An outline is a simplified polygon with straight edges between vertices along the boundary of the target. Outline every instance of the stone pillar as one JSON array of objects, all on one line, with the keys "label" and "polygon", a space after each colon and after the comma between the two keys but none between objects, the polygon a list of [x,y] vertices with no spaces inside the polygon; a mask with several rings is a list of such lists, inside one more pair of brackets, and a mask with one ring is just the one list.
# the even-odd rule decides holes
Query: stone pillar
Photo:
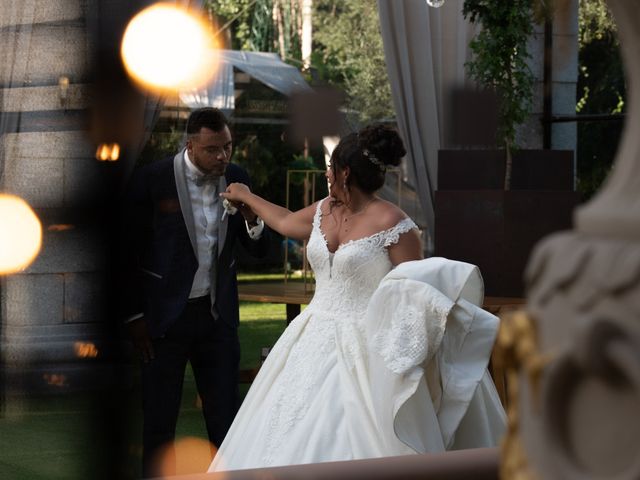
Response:
[{"label": "stone pillar", "polygon": [[8,393],[15,386],[18,391],[39,387],[64,391],[82,387],[79,375],[95,353],[90,344],[98,349],[99,332],[105,318],[104,269],[105,253],[103,238],[96,212],[106,190],[104,166],[97,162],[85,133],[89,93],[90,51],[86,25],[86,0],[0,0],[0,126],[0,190],[20,196],[34,208],[43,225],[42,249],[34,263],[21,273],[0,278],[0,350],[5,368]]},{"label": "stone pillar", "polygon": [[[537,349],[531,335],[521,344],[528,357],[520,373],[519,390],[520,433],[528,463],[538,476],[518,478],[571,479],[640,479],[640,423],[638,416],[640,397],[640,138],[638,134],[640,119],[640,11],[635,0],[608,0],[618,27],[627,77],[629,114],[612,172],[599,193],[574,213],[575,229],[549,238],[538,245],[530,260],[527,271],[527,311],[537,333]],[[505,464],[522,464],[515,458],[504,458]]]}]

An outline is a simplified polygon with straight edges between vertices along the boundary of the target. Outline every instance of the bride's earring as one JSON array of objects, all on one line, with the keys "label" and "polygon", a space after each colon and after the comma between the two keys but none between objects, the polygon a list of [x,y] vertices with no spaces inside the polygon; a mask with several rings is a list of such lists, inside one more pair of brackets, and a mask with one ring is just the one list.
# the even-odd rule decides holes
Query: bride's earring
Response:
[{"label": "bride's earring", "polygon": [[347,179],[345,177],[343,184],[343,189],[344,195],[345,201],[344,199],[344,204],[348,206],[350,203],[350,190],[347,183]]}]

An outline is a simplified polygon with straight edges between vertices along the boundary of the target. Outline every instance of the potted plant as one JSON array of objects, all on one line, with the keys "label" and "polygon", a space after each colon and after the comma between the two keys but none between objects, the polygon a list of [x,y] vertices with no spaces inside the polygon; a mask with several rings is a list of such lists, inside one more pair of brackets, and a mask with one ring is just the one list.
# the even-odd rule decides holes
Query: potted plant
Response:
[{"label": "potted plant", "polygon": [[495,296],[523,296],[522,273],[533,245],[542,237],[554,231],[570,227],[572,210],[577,203],[577,195],[573,190],[573,151],[531,150],[517,149],[516,133],[531,111],[535,78],[528,64],[527,43],[533,32],[534,21],[540,21],[552,13],[548,1],[516,0],[464,0],[463,15],[481,28],[471,43],[472,58],[467,65],[469,75],[482,88],[497,95],[497,133],[485,148],[443,150],[439,151],[438,184],[435,201],[435,254],[467,261],[479,266],[485,279],[487,294]]}]

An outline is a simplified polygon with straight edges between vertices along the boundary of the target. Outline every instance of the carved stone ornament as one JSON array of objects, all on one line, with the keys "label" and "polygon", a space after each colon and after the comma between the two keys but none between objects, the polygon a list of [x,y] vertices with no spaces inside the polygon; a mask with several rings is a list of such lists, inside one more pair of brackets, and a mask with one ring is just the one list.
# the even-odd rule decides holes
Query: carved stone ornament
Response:
[{"label": "carved stone ornament", "polygon": [[528,315],[535,320],[538,346],[537,357],[550,359],[542,369],[537,387],[533,388],[530,376],[523,367],[518,376],[518,405],[519,435],[533,476],[546,479],[600,479],[615,480],[640,479],[640,310],[640,11],[637,0],[608,0],[618,26],[627,75],[629,114],[613,170],[600,193],[575,213],[575,230],[548,237],[537,246],[529,261],[526,274]]}]

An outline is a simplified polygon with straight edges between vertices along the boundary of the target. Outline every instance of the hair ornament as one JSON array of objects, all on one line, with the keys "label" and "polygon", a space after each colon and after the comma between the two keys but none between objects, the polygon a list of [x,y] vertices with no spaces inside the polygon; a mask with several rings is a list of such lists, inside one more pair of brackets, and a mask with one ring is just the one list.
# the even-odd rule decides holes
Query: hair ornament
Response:
[{"label": "hair ornament", "polygon": [[386,170],[386,165],[380,160],[371,152],[366,148],[362,150],[362,152],[363,156],[367,158],[370,162],[376,166],[382,171]]}]

